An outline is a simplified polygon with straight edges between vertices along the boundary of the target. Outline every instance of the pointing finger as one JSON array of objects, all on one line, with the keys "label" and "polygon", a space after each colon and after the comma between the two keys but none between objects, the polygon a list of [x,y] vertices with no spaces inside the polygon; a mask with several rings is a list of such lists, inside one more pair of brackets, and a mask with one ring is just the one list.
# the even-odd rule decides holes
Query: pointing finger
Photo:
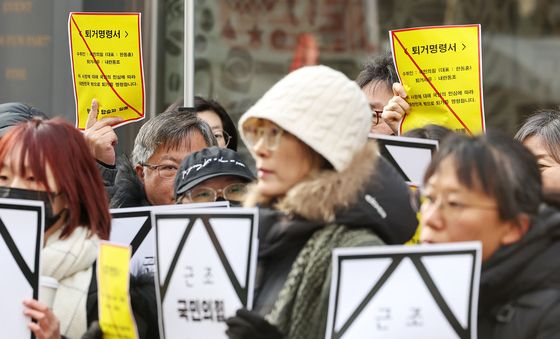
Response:
[{"label": "pointing finger", "polygon": [[97,120],[98,110],[98,101],[95,99],[93,99],[91,105],[90,112],[88,113],[88,117],[86,123],[86,129],[90,128],[94,125]]}]

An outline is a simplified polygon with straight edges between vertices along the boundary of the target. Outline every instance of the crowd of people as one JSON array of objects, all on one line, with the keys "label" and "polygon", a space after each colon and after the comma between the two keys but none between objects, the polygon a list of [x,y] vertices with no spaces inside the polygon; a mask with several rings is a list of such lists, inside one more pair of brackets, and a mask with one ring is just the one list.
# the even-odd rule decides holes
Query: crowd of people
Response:
[{"label": "crowd of people", "polygon": [[[228,337],[234,339],[286,338],[295,339],[324,338],[331,279],[331,251],[339,247],[376,246],[407,243],[421,224],[420,239],[424,244],[480,240],[483,252],[478,307],[478,338],[555,338],[560,335],[560,275],[560,213],[560,111],[552,109],[538,111],[529,117],[513,138],[494,131],[470,137],[433,124],[406,133],[410,136],[440,140],[440,147],[427,170],[418,195],[412,193],[396,169],[380,155],[375,140],[367,138],[370,132],[395,135],[403,117],[411,112],[404,87],[398,81],[390,54],[385,54],[367,63],[355,81],[328,66],[307,66],[294,70],[269,89],[241,118],[236,126],[220,103],[196,96],[193,107],[184,107],[180,101],[149,120],[139,130],[131,156],[115,155],[116,135],[112,127],[120,118],[97,119],[98,103],[94,98],[84,134],[60,119],[49,119],[41,111],[20,103],[0,104],[0,190],[4,197],[45,201],[46,216],[41,275],[53,277],[60,283],[52,308],[36,300],[24,300],[25,314],[30,317],[29,328],[37,338],[94,338],[102,335],[97,312],[96,258],[99,241],[108,239],[111,225],[109,208],[224,201],[233,206],[259,207],[259,246],[253,310],[240,309],[226,321]],[[154,281],[149,272],[131,276],[130,291],[132,307],[141,339],[159,337]],[[257,173],[237,154],[238,134],[255,161]]]}]

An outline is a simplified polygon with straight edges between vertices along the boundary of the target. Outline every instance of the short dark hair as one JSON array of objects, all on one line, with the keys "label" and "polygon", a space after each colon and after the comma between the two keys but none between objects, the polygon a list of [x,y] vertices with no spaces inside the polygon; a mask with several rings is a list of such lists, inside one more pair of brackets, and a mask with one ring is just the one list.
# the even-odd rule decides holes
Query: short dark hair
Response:
[{"label": "short dark hair", "polygon": [[556,162],[560,163],[560,111],[555,109],[544,109],[542,110],[538,110],[527,119],[515,135],[515,139],[523,142],[528,138],[534,136],[538,136],[541,140],[546,150]]},{"label": "short dark hair", "polygon": [[[222,123],[223,127],[225,131],[231,138],[228,144],[227,148],[237,151],[238,141],[238,135],[237,130],[233,121],[225,109],[220,103],[213,99],[206,99],[200,96],[195,96],[194,101],[194,112],[199,113],[205,111],[211,111],[216,113],[219,117]],[[184,107],[184,102],[183,98],[179,98],[166,109],[165,112],[170,111],[175,111],[180,110]]]},{"label": "short dark hair", "polygon": [[212,111],[216,113],[219,117],[223,125],[223,127],[226,132],[231,138],[228,144],[227,148],[237,151],[238,137],[237,130],[233,121],[224,108],[216,100],[210,99],[206,99],[199,96],[195,96],[194,101],[194,107],[197,113],[205,111]]},{"label": "short dark hair", "polygon": [[399,82],[398,77],[393,62],[393,58],[391,52],[385,52],[367,61],[356,79],[356,83],[362,88],[373,82],[379,82],[385,84],[391,92],[393,83]]},{"label": "short dark hair", "polygon": [[453,134],[449,136],[435,155],[424,176],[424,185],[436,173],[439,166],[446,159],[451,158],[454,162],[457,178],[462,185],[470,189],[482,192],[488,196],[494,198],[498,206],[499,217],[502,221],[513,220],[522,212],[532,216],[537,214],[539,206],[543,199],[541,176],[535,157],[519,142],[501,133],[492,131],[484,135],[472,137],[461,134]]},{"label": "short dark hair", "polygon": [[453,131],[443,126],[432,124],[427,125],[419,128],[415,128],[406,132],[403,136],[407,137],[411,137],[436,140],[440,142],[444,140],[448,136],[453,133]]}]

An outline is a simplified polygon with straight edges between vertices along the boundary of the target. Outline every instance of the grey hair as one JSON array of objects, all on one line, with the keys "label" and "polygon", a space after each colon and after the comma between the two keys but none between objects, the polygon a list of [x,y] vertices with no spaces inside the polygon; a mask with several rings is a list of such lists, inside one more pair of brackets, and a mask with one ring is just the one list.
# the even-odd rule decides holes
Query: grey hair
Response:
[{"label": "grey hair", "polygon": [[556,162],[560,163],[560,111],[555,109],[538,110],[527,119],[515,135],[515,139],[523,143],[528,137],[537,136],[541,139],[545,149]]},{"label": "grey hair", "polygon": [[178,147],[186,141],[190,147],[190,138],[196,133],[200,133],[203,137],[208,147],[213,146],[217,146],[217,142],[209,125],[197,117],[195,112],[187,110],[179,110],[177,109],[164,112],[149,120],[142,126],[136,137],[131,157],[133,164],[137,164],[146,163],[151,156],[153,155],[157,148],[163,145],[167,149],[173,149]]}]

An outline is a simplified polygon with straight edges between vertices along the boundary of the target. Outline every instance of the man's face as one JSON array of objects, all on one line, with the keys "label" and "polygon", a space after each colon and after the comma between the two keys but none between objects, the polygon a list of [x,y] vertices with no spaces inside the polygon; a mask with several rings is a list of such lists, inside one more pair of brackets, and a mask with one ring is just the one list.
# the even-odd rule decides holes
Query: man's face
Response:
[{"label": "man's face", "polygon": [[[394,134],[392,130],[389,126],[381,117],[381,113],[383,112],[383,108],[393,96],[392,89],[386,86],[385,83],[378,81],[373,81],[362,88],[362,90],[367,97],[372,113],[372,124],[370,132],[379,134],[392,135]],[[378,123],[377,125],[375,115],[378,115]]]},{"label": "man's face", "polygon": [[247,190],[247,180],[241,177],[230,175],[225,175],[208,179],[195,186],[188,191],[184,193],[179,197],[177,202],[181,204],[214,202],[220,200],[226,200],[234,204],[239,204],[244,200]]},{"label": "man's face", "polygon": [[192,153],[208,147],[203,137],[200,133],[194,133],[189,138],[189,140],[185,139],[177,148],[170,149],[164,145],[159,146],[147,162],[150,165],[160,166],[159,174],[157,169],[136,164],[136,172],[138,176],[143,183],[148,202],[152,205],[175,204],[174,193],[174,182],[175,176],[168,177],[164,177],[160,174],[166,171],[170,171],[172,167],[176,171],[183,159]]}]

